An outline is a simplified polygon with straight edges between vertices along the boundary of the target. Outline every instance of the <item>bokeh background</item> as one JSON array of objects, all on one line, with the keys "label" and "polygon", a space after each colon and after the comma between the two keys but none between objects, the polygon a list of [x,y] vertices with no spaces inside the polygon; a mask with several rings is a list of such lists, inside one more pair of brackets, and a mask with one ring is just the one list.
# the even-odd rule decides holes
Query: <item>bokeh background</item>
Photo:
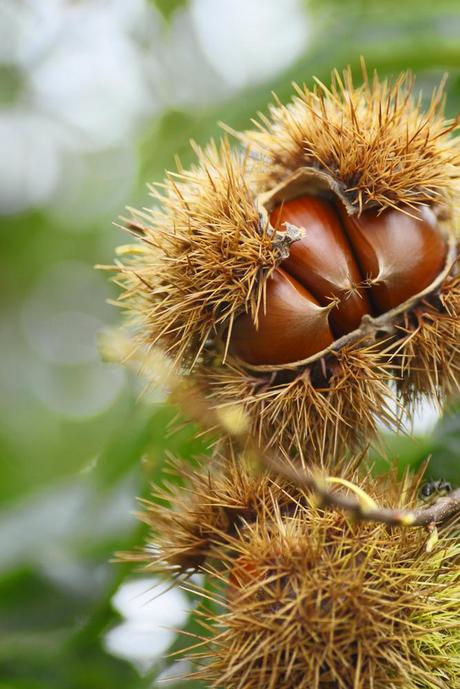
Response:
[{"label": "bokeh background", "polygon": [[[113,262],[114,247],[127,239],[114,223],[126,205],[148,205],[145,181],[160,180],[177,153],[185,165],[192,159],[189,139],[202,143],[219,132],[220,119],[234,127],[247,126],[254,111],[264,110],[273,90],[283,99],[289,98],[292,80],[311,85],[313,74],[327,82],[331,68],[351,65],[358,75],[360,54],[384,76],[412,67],[425,98],[447,71],[448,114],[455,117],[460,107],[460,7],[456,0],[151,0],[0,0],[0,343],[0,689],[134,689],[157,686],[157,676],[171,676],[176,671],[161,657],[171,644],[181,644],[166,627],[185,625],[191,601],[183,591],[173,591],[158,599],[153,580],[135,574],[130,567],[109,562],[113,553],[139,544],[144,533],[133,516],[137,496],[147,495],[149,483],[159,477],[168,450],[188,457],[199,448],[190,429],[170,434],[168,426],[174,414],[154,391],[143,393],[143,385],[133,372],[101,358],[98,337],[110,342],[121,314],[109,302],[117,296],[107,274],[92,267]],[[417,439],[385,437],[388,452],[402,464],[417,465],[431,453],[430,473],[460,483],[460,419],[455,409],[437,423],[435,411],[424,409],[416,423]]]}]

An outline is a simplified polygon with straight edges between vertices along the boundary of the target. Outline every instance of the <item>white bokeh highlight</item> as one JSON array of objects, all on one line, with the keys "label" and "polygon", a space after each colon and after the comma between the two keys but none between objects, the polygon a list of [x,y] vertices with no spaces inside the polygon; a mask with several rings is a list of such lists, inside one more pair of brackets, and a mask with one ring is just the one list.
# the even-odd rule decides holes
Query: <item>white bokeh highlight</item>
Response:
[{"label": "white bokeh highlight", "polygon": [[78,228],[106,216],[117,215],[132,196],[138,165],[136,145],[140,132],[153,118],[170,109],[200,110],[225,99],[239,89],[262,82],[285,69],[307,49],[311,25],[301,0],[219,0],[193,0],[174,14],[170,24],[166,24],[152,3],[140,0],[0,0],[0,64],[18,70],[20,86],[14,102],[0,108],[0,214],[13,214],[36,208],[50,209],[65,229]]},{"label": "white bokeh highlight", "polygon": [[197,35],[209,61],[233,88],[262,82],[285,69],[308,48],[310,28],[304,5],[300,0],[220,0],[218,4],[213,0],[191,0],[191,10]]},{"label": "white bokeh highlight", "polygon": [[50,267],[27,296],[20,312],[21,325],[27,344],[35,356],[29,360],[27,371],[27,388],[34,398],[58,416],[75,420],[87,418],[103,413],[116,401],[123,389],[126,378],[125,368],[101,362],[98,349],[97,338],[104,325],[101,312],[108,294],[106,279],[91,266],[79,261],[61,261]]},{"label": "white bokeh highlight", "polygon": [[151,578],[142,578],[123,583],[112,599],[112,605],[124,619],[121,623],[107,632],[104,638],[104,646],[109,653],[129,661],[137,667],[140,672],[146,672],[163,656],[174,640],[176,634],[174,630],[183,626],[187,618],[190,605],[184,593],[176,588],[168,588],[162,581]]},{"label": "white bokeh highlight", "polygon": [[55,192],[61,172],[61,154],[62,134],[60,129],[47,117],[18,106],[0,109],[0,213],[9,214],[18,213],[30,207],[38,207],[44,204]]},{"label": "white bokeh highlight", "polygon": [[52,50],[30,73],[29,81],[30,97],[38,110],[47,112],[69,128],[75,146],[84,150],[92,150],[112,145],[131,135],[142,117],[153,111],[154,101],[148,89],[137,47],[124,30],[123,23],[118,21],[107,11],[99,11],[87,3],[73,3],[68,5],[57,39],[53,43]]},{"label": "white bokeh highlight", "polygon": [[[120,0],[82,0],[78,3],[67,0],[0,0],[0,65],[17,69],[20,86],[15,101],[0,108],[0,214],[15,214],[31,208],[51,207],[66,227],[88,224],[102,215],[119,211],[130,197],[137,172],[135,138],[143,123],[153,116],[159,107],[148,77],[145,61],[146,47],[135,37],[142,27],[158,20],[152,7],[143,0],[124,2]],[[88,189],[93,190],[93,197],[86,203]]]},{"label": "white bokeh highlight", "polygon": [[91,223],[101,218],[109,224],[108,218],[116,217],[127,201],[134,193],[135,182],[137,173],[137,156],[134,144],[128,139],[127,143],[96,151],[84,152],[65,150],[62,158],[64,170],[48,200],[49,211],[56,223],[66,232],[75,233],[86,230]]},{"label": "white bokeh highlight", "polygon": [[100,357],[97,348],[97,335],[103,327],[103,321],[99,315],[108,295],[108,290],[104,275],[95,271],[92,266],[80,261],[72,260],[58,261],[49,267],[33,287],[24,301],[20,314],[22,324],[28,343],[38,356],[49,363],[75,365],[99,361]]},{"label": "white bokeh highlight", "polygon": [[119,366],[96,362],[82,367],[68,367],[62,370],[55,366],[48,365],[43,362],[31,363],[28,373],[30,389],[32,395],[51,411],[58,416],[72,420],[79,420],[88,419],[103,413],[111,407],[122,392],[125,381],[125,371]]}]

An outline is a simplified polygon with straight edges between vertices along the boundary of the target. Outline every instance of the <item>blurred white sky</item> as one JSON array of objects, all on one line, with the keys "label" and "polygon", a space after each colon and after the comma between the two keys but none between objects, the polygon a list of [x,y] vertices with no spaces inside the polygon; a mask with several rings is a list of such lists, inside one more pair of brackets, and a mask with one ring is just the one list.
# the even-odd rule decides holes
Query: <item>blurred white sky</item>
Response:
[{"label": "blurred white sky", "polygon": [[[112,235],[111,222],[133,198],[139,165],[137,145],[145,126],[168,108],[200,109],[285,68],[307,47],[308,22],[299,0],[287,0],[280,6],[279,0],[194,0],[175,14],[169,25],[148,0],[0,0],[0,215],[8,216],[35,208],[44,209],[62,232],[77,232],[96,227],[102,242]],[[108,315],[103,302],[108,296],[106,277],[80,261],[58,261],[33,283],[22,304],[5,313],[2,332],[7,335],[0,380],[13,399],[30,398],[60,419],[81,420],[104,413],[115,403],[124,389],[125,375],[121,368],[101,363],[95,339]],[[16,433],[19,418],[12,404],[10,429]]]},{"label": "blurred white sky", "polygon": [[192,0],[187,8],[177,11],[169,27],[152,4],[141,0],[0,0],[0,75],[14,83],[14,93],[8,93],[4,84],[0,112],[0,213],[11,214],[33,207],[45,207],[74,227],[119,210],[129,198],[137,172],[135,145],[143,124],[168,107],[188,108],[199,107],[224,98],[237,89],[261,81],[284,69],[306,49],[309,35],[307,16],[299,0]]},{"label": "blurred white sky", "polygon": [[[95,222],[102,243],[111,231],[110,222],[133,197],[139,166],[137,144],[144,128],[154,117],[171,108],[200,110],[286,68],[307,47],[308,20],[298,0],[193,0],[167,24],[148,0],[0,0],[0,215],[8,216],[39,207],[49,214],[63,232],[85,231]],[[58,255],[32,282],[26,293],[4,315],[1,327],[4,345],[0,381],[9,399],[7,423],[13,438],[24,439],[23,453],[28,456],[37,433],[51,443],[62,419],[78,423],[105,413],[122,396],[126,377],[123,368],[101,362],[95,339],[107,319],[108,277],[81,260],[61,260]],[[55,486],[0,514],[3,541],[8,543],[2,567],[30,561],[60,586],[71,589],[85,585],[94,574],[75,558],[72,549],[75,539],[95,539],[94,524],[104,528],[105,502],[99,515],[91,513],[92,489],[83,476],[65,486]],[[169,646],[175,634],[166,628],[182,625],[189,605],[186,596],[176,589],[157,599],[151,578],[124,583],[112,602],[124,619],[106,634],[103,644],[110,653],[130,660],[140,671],[146,670]],[[120,532],[129,525],[135,486],[126,485],[118,496],[109,496],[116,512],[105,525]],[[103,585],[108,575],[106,563],[101,568],[99,585]],[[37,405],[45,411],[31,426]],[[18,538],[18,531],[33,534],[30,539]],[[25,401],[34,408],[25,418]],[[88,456],[88,467],[98,459]],[[25,436],[23,426],[31,423]]]},{"label": "blurred white sky", "polygon": [[154,662],[159,660],[175,639],[175,629],[181,628],[186,621],[190,606],[188,599],[178,587],[173,588],[158,579],[144,577],[124,582],[112,599],[112,605],[123,618],[119,624],[107,632],[104,638],[104,644],[109,653],[130,661],[142,672],[151,668]]}]

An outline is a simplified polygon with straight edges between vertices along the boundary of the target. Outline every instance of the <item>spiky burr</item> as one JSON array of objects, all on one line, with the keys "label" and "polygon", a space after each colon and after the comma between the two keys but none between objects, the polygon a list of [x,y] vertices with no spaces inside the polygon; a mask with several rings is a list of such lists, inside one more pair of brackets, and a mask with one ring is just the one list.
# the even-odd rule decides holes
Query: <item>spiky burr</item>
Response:
[{"label": "spiky burr", "polygon": [[143,346],[161,346],[182,373],[198,381],[208,401],[217,408],[236,403],[242,406],[262,447],[278,448],[287,455],[316,457],[320,464],[343,450],[368,443],[375,437],[379,419],[396,429],[401,421],[392,404],[411,412],[424,396],[441,405],[459,390],[460,299],[456,229],[460,152],[457,139],[451,135],[456,123],[444,118],[441,86],[425,111],[408,74],[391,83],[367,76],[355,87],[348,70],[342,77],[334,73],[330,88],[318,83],[314,89],[300,88],[289,105],[275,104],[254,130],[236,134],[244,146],[233,150],[227,140],[196,151],[198,163],[190,169],[169,174],[164,184],[152,188],[156,208],[134,213],[126,225],[143,241],[118,264],[118,278],[124,290],[120,302],[135,323]]}]

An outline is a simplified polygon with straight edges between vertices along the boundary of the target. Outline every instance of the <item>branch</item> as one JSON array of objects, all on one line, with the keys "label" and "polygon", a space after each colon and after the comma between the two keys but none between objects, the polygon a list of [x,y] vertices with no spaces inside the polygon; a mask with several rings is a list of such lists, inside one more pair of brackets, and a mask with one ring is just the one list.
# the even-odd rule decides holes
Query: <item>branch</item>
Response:
[{"label": "branch", "polygon": [[[439,497],[433,505],[412,509],[396,509],[379,506],[365,496],[357,492],[353,495],[331,490],[328,486],[332,479],[318,478],[304,470],[299,470],[291,466],[282,466],[271,457],[263,456],[263,463],[271,470],[302,487],[311,489],[318,495],[320,507],[330,506],[343,509],[349,513],[358,521],[372,521],[397,526],[430,527],[446,522],[450,518],[460,514],[460,488],[455,489],[447,496]],[[354,486],[350,486],[352,493]]]},{"label": "branch", "polygon": [[[199,390],[192,386],[187,388],[179,387],[174,390],[173,399],[181,404],[182,409],[192,418],[202,424],[207,431],[221,430],[232,437],[233,441],[242,453],[248,452],[270,471],[302,487],[313,490],[318,497],[318,507],[333,507],[345,510],[357,521],[369,521],[403,527],[425,527],[432,531],[436,531],[436,525],[444,523],[456,515],[460,516],[460,488],[455,489],[447,496],[440,497],[431,505],[413,509],[397,509],[379,506],[358,486],[342,479],[327,477],[319,477],[307,471],[281,462],[273,455],[267,452],[263,453],[250,434],[246,416],[239,405],[218,409],[212,408]],[[347,486],[352,494],[330,489],[335,482]]]}]

